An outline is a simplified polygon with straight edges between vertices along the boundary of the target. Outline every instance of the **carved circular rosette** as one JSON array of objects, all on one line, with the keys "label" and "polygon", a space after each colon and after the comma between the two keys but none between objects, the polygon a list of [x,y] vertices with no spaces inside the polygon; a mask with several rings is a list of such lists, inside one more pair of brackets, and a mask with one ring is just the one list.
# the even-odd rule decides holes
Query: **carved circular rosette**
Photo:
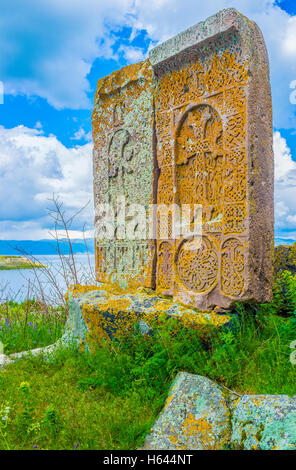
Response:
[{"label": "carved circular rosette", "polygon": [[221,290],[223,294],[234,299],[240,297],[244,291],[244,279],[245,257],[245,248],[243,244],[239,239],[232,237],[223,242],[221,249]]},{"label": "carved circular rosette", "polygon": [[217,250],[213,241],[208,237],[203,236],[201,239],[183,239],[180,243],[177,251],[175,260],[176,266],[176,271],[180,282],[190,291],[198,293],[207,293],[213,289],[217,285],[219,268],[219,263]]}]

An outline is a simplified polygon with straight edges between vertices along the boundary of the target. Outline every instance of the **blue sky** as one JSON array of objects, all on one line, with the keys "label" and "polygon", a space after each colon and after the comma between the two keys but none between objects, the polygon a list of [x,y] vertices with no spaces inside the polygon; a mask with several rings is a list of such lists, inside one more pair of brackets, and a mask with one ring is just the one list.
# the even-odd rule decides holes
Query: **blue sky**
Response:
[{"label": "blue sky", "polygon": [[[296,99],[291,95],[296,87],[296,2],[292,0],[275,1],[269,0],[161,0],[46,0],[0,0],[0,79],[4,85],[4,101],[0,108],[0,239],[33,239],[48,238],[52,222],[47,211],[52,193],[59,195],[67,212],[75,211],[92,199],[91,115],[96,83],[98,79],[125,65],[144,59],[151,47],[223,8],[234,7],[256,22],[263,31],[270,58],[274,121],[276,236],[296,239]],[[79,215],[72,227],[74,237],[81,237],[81,227],[85,224],[91,236],[92,224],[92,201],[87,208]]]}]

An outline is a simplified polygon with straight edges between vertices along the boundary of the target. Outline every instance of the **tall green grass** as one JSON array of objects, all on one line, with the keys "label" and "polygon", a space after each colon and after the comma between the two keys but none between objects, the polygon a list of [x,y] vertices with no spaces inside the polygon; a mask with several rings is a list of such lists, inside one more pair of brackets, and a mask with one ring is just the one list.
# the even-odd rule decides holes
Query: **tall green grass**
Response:
[{"label": "tall green grass", "polygon": [[[292,342],[296,340],[296,277],[286,272],[277,276],[274,288],[274,300],[268,304],[235,304],[232,323],[226,329],[213,331],[206,339],[194,331],[182,328],[176,319],[170,319],[163,322],[161,326],[154,325],[153,334],[142,336],[138,331],[128,339],[102,344],[92,353],[83,352],[70,347],[66,350],[57,351],[46,360],[42,356],[23,359],[0,371],[0,449],[134,449],[140,446],[163,406],[171,383],[178,371],[185,371],[205,376],[238,393],[296,395],[296,367],[290,360]],[[26,334],[33,340],[34,332],[27,323]],[[44,315],[44,328],[48,326],[49,316]],[[16,349],[17,341],[10,347]],[[19,308],[11,305],[11,311]],[[21,319],[20,327],[25,325]]]},{"label": "tall green grass", "polygon": [[0,341],[2,342],[5,354],[13,353],[45,346],[53,343],[62,335],[66,319],[66,313],[64,307],[53,307],[33,300],[29,300],[24,302],[19,303],[12,301],[7,301],[0,304]]},{"label": "tall green grass", "polygon": [[32,449],[36,446],[41,449],[134,449],[140,446],[163,406],[171,383],[178,371],[185,371],[205,376],[238,393],[265,394],[287,394],[291,396],[296,395],[296,367],[290,362],[291,342],[296,340],[296,319],[294,315],[278,316],[273,312],[274,304],[260,306],[236,304],[236,317],[228,330],[213,332],[206,342],[195,332],[181,328],[176,320],[168,319],[162,327],[155,327],[153,335],[142,335],[137,332],[128,340],[101,345],[93,354],[70,348],[58,351],[46,360],[41,357],[23,359],[0,372],[0,402],[4,418],[0,435],[0,449]]}]

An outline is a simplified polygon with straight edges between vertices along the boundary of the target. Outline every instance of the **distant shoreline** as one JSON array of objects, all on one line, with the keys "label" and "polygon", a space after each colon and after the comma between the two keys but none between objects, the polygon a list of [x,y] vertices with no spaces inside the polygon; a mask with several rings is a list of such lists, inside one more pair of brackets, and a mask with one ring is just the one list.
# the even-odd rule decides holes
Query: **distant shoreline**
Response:
[{"label": "distant shoreline", "polygon": [[31,260],[23,256],[5,255],[0,255],[0,270],[26,269],[30,269],[43,268],[47,266],[40,263],[31,261]]}]

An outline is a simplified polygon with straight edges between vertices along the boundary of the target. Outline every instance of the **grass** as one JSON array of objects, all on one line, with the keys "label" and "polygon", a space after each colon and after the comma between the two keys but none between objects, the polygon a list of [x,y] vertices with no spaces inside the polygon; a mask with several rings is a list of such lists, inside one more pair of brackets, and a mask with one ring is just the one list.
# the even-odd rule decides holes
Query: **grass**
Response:
[{"label": "grass", "polygon": [[0,304],[0,341],[2,342],[5,354],[9,354],[39,347],[46,346],[55,342],[62,335],[66,319],[66,313],[64,308],[58,307],[52,307],[33,300],[29,300],[21,303],[10,301]]},{"label": "grass", "polygon": [[96,362],[94,358],[70,350],[56,354],[52,361],[48,362],[35,359],[21,361],[8,367],[0,375],[0,402],[4,407],[10,407],[6,428],[2,431],[6,438],[0,435],[0,449],[33,449],[37,447],[41,449],[124,449],[135,448],[138,442],[142,441],[144,434],[152,424],[154,417],[163,405],[165,392],[151,404],[144,389],[131,386],[130,393],[119,393],[119,390],[110,390],[109,386],[92,387],[80,386],[80,381],[85,377],[94,372]]},{"label": "grass", "polygon": [[[180,329],[175,320],[166,321],[166,325],[156,330],[153,336],[136,335],[128,341],[103,345],[92,354],[69,348],[55,353],[47,362],[40,357],[21,360],[0,372],[0,402],[4,417],[0,439],[0,449],[32,449],[36,446],[41,449],[137,449],[143,443],[144,437],[154,422],[166,399],[169,387],[177,372],[183,370],[208,377],[223,385],[240,393],[263,394],[287,394],[291,396],[296,395],[296,367],[288,360],[291,353],[290,343],[296,339],[296,320],[294,316],[282,317],[272,314],[272,305],[259,307],[250,305],[244,306],[238,304],[236,309],[241,319],[234,324],[231,330],[214,333],[205,343],[196,332]],[[9,412],[4,411],[9,406]]]},{"label": "grass", "polygon": [[24,269],[45,268],[45,266],[38,262],[35,262],[24,256],[12,256],[0,255],[0,270]]},{"label": "grass", "polygon": [[296,340],[296,277],[284,272],[277,278],[274,288],[274,301],[265,305],[239,304],[235,306],[235,318],[230,329],[213,332],[206,340],[193,331],[180,328],[176,320],[166,320],[162,326],[154,327],[154,334],[142,336],[137,333],[127,340],[100,345],[92,354],[70,348],[56,352],[47,361],[40,357],[23,359],[0,372],[0,449],[135,449],[142,445],[145,435],[149,430],[163,406],[171,383],[178,371],[186,371],[208,377],[222,385],[239,393],[262,394],[287,394],[293,397],[296,393],[296,367],[290,360],[292,342]]}]

